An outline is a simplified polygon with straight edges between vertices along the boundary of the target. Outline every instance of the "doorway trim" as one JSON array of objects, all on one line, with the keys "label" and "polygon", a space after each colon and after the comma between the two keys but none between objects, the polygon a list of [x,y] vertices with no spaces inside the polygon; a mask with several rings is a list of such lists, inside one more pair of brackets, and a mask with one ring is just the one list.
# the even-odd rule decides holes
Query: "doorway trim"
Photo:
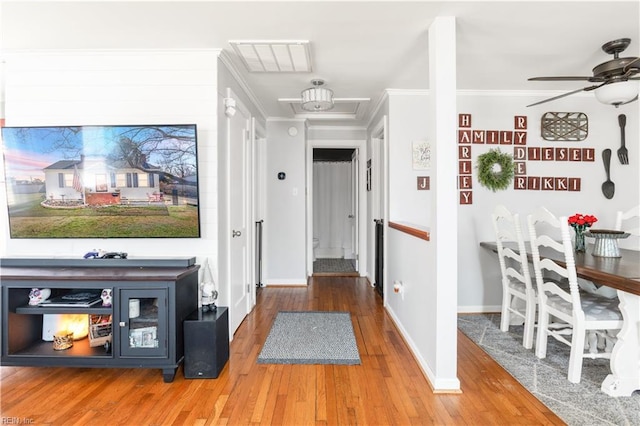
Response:
[{"label": "doorway trim", "polygon": [[309,139],[306,152],[307,160],[306,175],[307,186],[306,203],[306,219],[307,277],[313,276],[313,149],[318,148],[328,148],[353,149],[357,150],[359,154],[357,163],[359,180],[358,185],[358,235],[358,274],[364,277],[367,273],[366,269],[368,262],[368,248],[366,238],[366,227],[365,222],[367,209],[366,204],[366,188],[364,187],[366,180],[366,168],[361,166],[362,160],[366,155],[366,139],[358,140],[329,140]]},{"label": "doorway trim", "polygon": [[[380,120],[373,128],[370,134],[371,142],[371,155],[374,179],[372,183],[373,187],[371,193],[372,198],[371,203],[371,211],[372,219],[383,219],[383,235],[388,235],[389,203],[388,205],[389,171],[388,161],[389,157],[388,143],[389,139],[388,132],[388,116],[384,115]],[[386,299],[388,283],[386,259],[388,251],[387,246],[387,238],[384,237],[382,246],[382,282],[383,306],[386,306]],[[368,249],[371,256],[370,261],[372,269],[369,282],[374,283],[375,263],[374,265],[375,251],[375,226],[372,221],[368,221],[367,226],[372,230],[370,234],[372,237],[369,242]]]}]

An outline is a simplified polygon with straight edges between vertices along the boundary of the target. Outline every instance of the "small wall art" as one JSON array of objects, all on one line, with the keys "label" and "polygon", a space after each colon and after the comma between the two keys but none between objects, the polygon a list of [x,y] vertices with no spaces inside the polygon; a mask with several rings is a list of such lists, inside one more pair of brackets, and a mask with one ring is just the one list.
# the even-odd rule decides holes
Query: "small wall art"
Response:
[{"label": "small wall art", "polygon": [[429,170],[431,163],[431,146],[430,142],[423,140],[419,141],[414,141],[412,144],[412,161],[414,170]]},{"label": "small wall art", "polygon": [[551,141],[581,141],[587,138],[588,134],[588,118],[585,113],[575,112],[546,112],[541,119],[541,135],[544,140]]}]

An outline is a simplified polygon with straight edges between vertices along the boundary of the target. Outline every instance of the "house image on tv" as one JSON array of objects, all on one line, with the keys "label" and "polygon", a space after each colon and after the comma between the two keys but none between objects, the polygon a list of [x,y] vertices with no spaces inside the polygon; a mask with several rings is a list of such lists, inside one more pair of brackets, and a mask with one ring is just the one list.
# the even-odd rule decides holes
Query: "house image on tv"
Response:
[{"label": "house image on tv", "polygon": [[82,155],[80,160],[60,160],[44,168],[46,199],[42,205],[87,205],[92,206],[139,203],[164,203],[164,196],[160,189],[160,177],[162,173],[161,169],[146,162],[146,158],[142,156],[138,165],[132,166],[124,161],[108,162],[105,157],[90,157]]}]

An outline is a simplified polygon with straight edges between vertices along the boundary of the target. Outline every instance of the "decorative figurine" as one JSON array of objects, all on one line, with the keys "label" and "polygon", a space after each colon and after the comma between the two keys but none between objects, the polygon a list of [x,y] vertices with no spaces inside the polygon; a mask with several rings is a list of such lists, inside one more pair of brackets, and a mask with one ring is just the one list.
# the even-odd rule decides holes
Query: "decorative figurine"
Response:
[{"label": "decorative figurine", "polygon": [[107,252],[101,249],[95,250],[88,252],[84,255],[84,259],[127,259],[128,254],[124,252]]},{"label": "decorative figurine", "polygon": [[218,293],[213,282],[205,282],[201,284],[202,298],[201,296],[202,306],[202,312],[212,311],[216,311],[217,308],[215,303],[218,297]]},{"label": "decorative figurine", "polygon": [[106,288],[108,289],[103,289],[101,295],[102,302],[102,306],[109,307],[112,305],[112,289],[110,288]]},{"label": "decorative figurine", "polygon": [[100,249],[93,249],[93,250],[85,254],[84,257],[86,259],[93,259],[100,258],[106,253],[104,250]]},{"label": "decorative figurine", "polygon": [[51,294],[51,289],[44,289],[32,288],[29,294],[29,305],[35,306],[48,299]]},{"label": "decorative figurine", "polygon": [[206,312],[210,311],[213,312],[217,310],[216,302],[218,295],[213,277],[211,271],[209,267],[208,261],[206,259],[203,274],[203,280],[200,286],[201,293],[201,297],[202,311]]}]

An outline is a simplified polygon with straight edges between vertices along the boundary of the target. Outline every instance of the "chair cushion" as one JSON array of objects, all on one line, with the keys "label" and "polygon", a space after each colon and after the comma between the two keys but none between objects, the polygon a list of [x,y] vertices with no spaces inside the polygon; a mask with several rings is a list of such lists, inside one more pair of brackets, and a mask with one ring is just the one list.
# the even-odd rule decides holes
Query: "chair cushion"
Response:
[{"label": "chair cushion", "polygon": [[[585,315],[585,319],[590,321],[597,320],[622,320],[622,315],[619,309],[619,300],[600,297],[589,293],[581,293],[580,297],[581,301],[582,309]],[[556,295],[549,295],[547,301],[548,305],[569,315],[572,315],[572,304],[568,302]]]}]

